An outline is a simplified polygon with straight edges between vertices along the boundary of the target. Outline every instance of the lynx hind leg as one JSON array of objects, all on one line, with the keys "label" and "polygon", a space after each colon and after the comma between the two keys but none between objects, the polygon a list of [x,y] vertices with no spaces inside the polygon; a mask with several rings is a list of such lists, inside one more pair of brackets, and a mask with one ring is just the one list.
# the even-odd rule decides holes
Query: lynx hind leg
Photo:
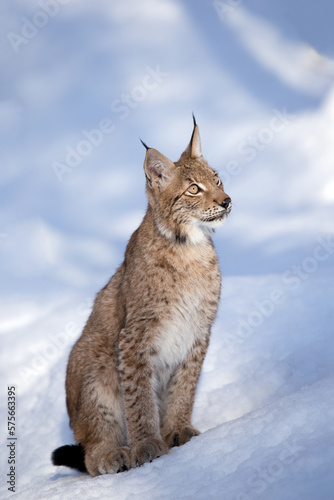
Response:
[{"label": "lynx hind leg", "polygon": [[[91,475],[96,476],[102,474],[110,474],[120,472],[131,468],[130,452],[126,440],[125,419],[123,413],[121,398],[118,387],[109,387],[102,384],[92,384],[86,392],[86,404],[82,404],[81,414],[77,428],[74,427],[74,433],[77,441],[83,445],[85,450],[85,463],[87,470]],[[82,429],[83,425],[87,425],[84,430],[84,434],[86,439],[82,439],[83,434]]]}]

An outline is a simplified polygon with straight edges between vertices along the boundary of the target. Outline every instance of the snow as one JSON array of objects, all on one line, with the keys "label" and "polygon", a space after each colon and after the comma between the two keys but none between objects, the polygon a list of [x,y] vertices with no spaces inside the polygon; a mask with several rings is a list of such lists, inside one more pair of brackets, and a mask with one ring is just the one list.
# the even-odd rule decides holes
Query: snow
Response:
[{"label": "snow", "polygon": [[[1,315],[0,323],[1,433],[0,498],[47,499],[100,498],[266,500],[334,500],[334,344],[333,340],[334,254],[334,199],[333,148],[334,106],[332,21],[334,9],[329,0],[320,9],[310,0],[299,3],[257,0],[205,3],[168,0],[116,1],[51,2],[57,12],[15,51],[9,40],[8,32],[23,33],[23,19],[39,21],[36,15],[47,2],[2,2],[0,61],[5,68],[0,105],[2,167],[0,177],[2,212],[0,217]],[[53,467],[49,459],[53,448],[74,442],[66,414],[64,385],[67,357],[88,316],[96,292],[105,284],[121,261],[127,240],[142,218],[146,205],[142,165],[145,154],[138,137],[175,160],[190,140],[193,110],[199,125],[203,151],[210,164],[218,171],[233,202],[233,211],[223,228],[216,231],[215,242],[223,275],[222,299],[196,396],[193,423],[203,434],[146,466],[117,475],[92,478],[69,469]],[[7,386],[17,387],[17,434],[16,493],[8,492]],[[84,131],[98,130],[106,118],[114,123],[114,130],[95,134],[95,143],[83,154]],[[75,167],[65,163],[69,149],[82,153]],[[68,167],[59,179],[54,171],[55,161]]]}]

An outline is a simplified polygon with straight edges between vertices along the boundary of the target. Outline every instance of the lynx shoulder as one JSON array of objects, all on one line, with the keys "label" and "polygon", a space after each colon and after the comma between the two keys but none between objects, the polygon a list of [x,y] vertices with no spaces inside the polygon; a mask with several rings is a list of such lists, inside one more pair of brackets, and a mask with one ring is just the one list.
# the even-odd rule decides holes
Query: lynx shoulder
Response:
[{"label": "lynx shoulder", "polygon": [[200,433],[191,425],[191,416],[197,384],[219,302],[221,281],[217,258],[211,237],[214,229],[221,225],[231,210],[231,200],[224,190],[218,175],[203,158],[198,127],[194,118],[194,127],[190,142],[178,161],[174,163],[154,149],[147,148],[144,164],[148,209],[141,224],[131,237],[126,249],[124,261],[109,282],[97,295],[92,312],[81,336],[73,348],[68,361],[66,384],[67,409],[77,445],[63,446],[52,452],[53,465],[66,465],[95,475],[120,472],[150,461],[168,452],[168,448],[181,445]]}]

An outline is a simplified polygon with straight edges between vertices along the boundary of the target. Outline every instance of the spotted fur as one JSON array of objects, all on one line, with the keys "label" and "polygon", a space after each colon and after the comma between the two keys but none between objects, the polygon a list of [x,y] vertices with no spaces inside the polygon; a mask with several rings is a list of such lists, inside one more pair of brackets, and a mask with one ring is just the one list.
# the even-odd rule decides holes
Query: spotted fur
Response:
[{"label": "spotted fur", "polygon": [[[85,469],[92,475],[120,472],[150,461],[167,452],[170,447],[183,444],[200,433],[190,423],[196,388],[209,340],[211,326],[215,318],[219,302],[221,281],[217,258],[211,237],[214,229],[224,221],[231,209],[231,199],[226,195],[216,172],[210,168],[202,155],[198,127],[195,122],[190,143],[178,161],[173,163],[156,150],[147,147],[144,168],[147,181],[146,190],[149,202],[147,212],[140,226],[133,234],[127,246],[124,261],[109,282],[97,295],[92,312],[80,338],[74,346],[69,358],[66,381],[67,406],[71,424],[78,447],[62,447],[54,451],[53,464]],[[66,458],[67,452],[71,452],[71,457]]]}]

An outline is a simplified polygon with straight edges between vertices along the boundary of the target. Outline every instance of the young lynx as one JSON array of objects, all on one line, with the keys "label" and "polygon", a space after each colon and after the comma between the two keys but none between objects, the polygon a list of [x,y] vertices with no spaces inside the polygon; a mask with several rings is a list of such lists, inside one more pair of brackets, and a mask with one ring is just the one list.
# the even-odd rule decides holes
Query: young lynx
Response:
[{"label": "young lynx", "polygon": [[178,161],[174,163],[154,149],[145,146],[147,150],[144,164],[148,209],[141,224],[131,237],[126,249],[124,261],[109,282],[97,295],[92,312],[81,337],[74,346],[68,362],[66,386],[68,412],[77,445],[69,445],[56,449],[52,455],[53,464],[69,466],[96,475],[124,471],[151,461],[167,452],[169,448],[184,444],[200,432],[190,424],[195,393],[213,322],[217,311],[220,295],[221,280],[216,253],[211,238],[214,229],[223,223],[231,209],[231,200],[224,190],[217,173],[209,167],[202,154],[198,127],[194,118],[194,127],[190,143]]}]

